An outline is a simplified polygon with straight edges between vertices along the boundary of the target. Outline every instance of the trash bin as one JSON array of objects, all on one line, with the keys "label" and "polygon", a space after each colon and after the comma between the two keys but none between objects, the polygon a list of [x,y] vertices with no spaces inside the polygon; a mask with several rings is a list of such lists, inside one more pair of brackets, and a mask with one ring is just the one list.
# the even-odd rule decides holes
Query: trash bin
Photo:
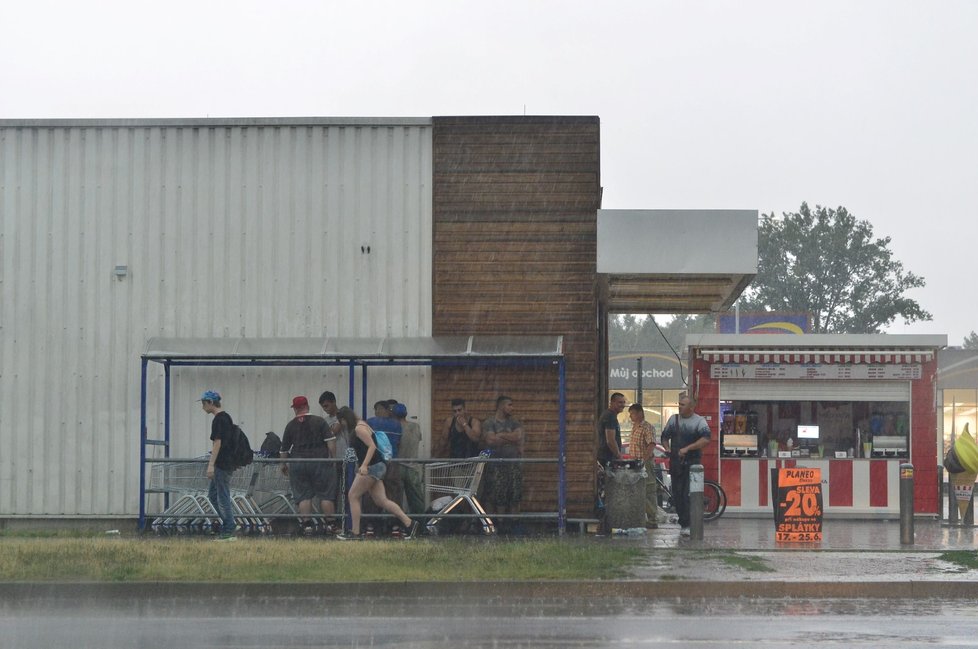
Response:
[{"label": "trash bin", "polygon": [[618,528],[623,529],[645,527],[646,523],[645,506],[645,493],[648,476],[642,461],[638,459],[613,460],[607,469],[605,487],[605,502],[607,526],[612,529]]}]

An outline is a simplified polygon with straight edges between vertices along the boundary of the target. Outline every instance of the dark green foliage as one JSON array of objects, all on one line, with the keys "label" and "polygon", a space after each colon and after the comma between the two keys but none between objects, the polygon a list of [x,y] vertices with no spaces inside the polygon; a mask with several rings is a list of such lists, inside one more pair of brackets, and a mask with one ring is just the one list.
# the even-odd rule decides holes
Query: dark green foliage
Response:
[{"label": "dark green foliage", "polygon": [[874,239],[870,222],[858,220],[843,207],[834,209],[817,206],[813,209],[803,202],[799,211],[776,217],[772,214],[762,215],[759,227],[759,273],[740,301],[741,311],[808,311],[812,318],[812,333],[878,333],[900,317],[907,323],[930,320],[932,315],[904,293],[925,286],[925,279],[905,270],[901,262],[893,258],[889,237]]}]

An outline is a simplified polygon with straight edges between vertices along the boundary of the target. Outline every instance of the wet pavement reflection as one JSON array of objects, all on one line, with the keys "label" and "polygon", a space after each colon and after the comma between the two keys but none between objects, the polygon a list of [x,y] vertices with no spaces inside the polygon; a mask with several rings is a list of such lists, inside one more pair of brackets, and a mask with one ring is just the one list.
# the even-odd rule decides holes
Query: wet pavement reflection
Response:
[{"label": "wet pavement reflection", "polygon": [[383,598],[376,602],[298,601],[273,603],[294,608],[296,615],[275,615],[259,609],[272,602],[205,599],[132,615],[94,608],[84,611],[61,608],[16,612],[8,608],[0,618],[0,636],[3,647],[56,649],[85,647],[158,649],[178,647],[260,647],[268,649],[306,647],[606,647],[660,646],[679,647],[795,647],[811,645],[849,647],[973,647],[978,646],[978,612],[973,604],[958,600],[875,601],[855,600],[770,600],[724,599],[689,601],[638,600],[607,598],[597,601],[570,599],[498,601]]}]

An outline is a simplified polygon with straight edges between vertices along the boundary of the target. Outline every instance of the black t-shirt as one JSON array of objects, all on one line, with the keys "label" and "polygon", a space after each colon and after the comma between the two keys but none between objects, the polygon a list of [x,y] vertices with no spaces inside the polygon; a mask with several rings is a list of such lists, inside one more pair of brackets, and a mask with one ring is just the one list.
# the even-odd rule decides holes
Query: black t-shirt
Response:
[{"label": "black t-shirt", "polygon": [[299,458],[329,458],[327,443],[336,439],[325,419],[316,415],[305,414],[296,417],[288,423],[283,434],[281,451],[290,453],[290,457]]},{"label": "black t-shirt", "polygon": [[615,440],[620,450],[621,447],[621,433],[620,426],[617,415],[609,409],[604,412],[600,419],[597,433],[598,439],[598,445],[597,460],[603,464],[613,459],[611,452],[607,445],[605,431],[609,429],[615,429]]},{"label": "black t-shirt", "polygon": [[[358,437],[354,430],[351,446],[356,453],[358,465],[362,465],[369,447]],[[379,449],[375,449],[371,459],[370,466],[380,463],[384,461]],[[376,447],[376,442],[372,429],[371,432],[371,436]]]},{"label": "black t-shirt", "polygon": [[[479,444],[471,440],[465,432],[456,428],[456,422],[454,416],[453,418],[449,433],[450,458],[470,458],[479,455]],[[469,417],[466,423],[471,427],[473,418]]]},{"label": "black t-shirt", "polygon": [[235,469],[231,463],[230,449],[232,436],[234,431],[234,426],[232,418],[227,412],[221,411],[214,416],[210,440],[214,441],[220,438],[221,444],[215,463],[215,467],[228,471]]}]

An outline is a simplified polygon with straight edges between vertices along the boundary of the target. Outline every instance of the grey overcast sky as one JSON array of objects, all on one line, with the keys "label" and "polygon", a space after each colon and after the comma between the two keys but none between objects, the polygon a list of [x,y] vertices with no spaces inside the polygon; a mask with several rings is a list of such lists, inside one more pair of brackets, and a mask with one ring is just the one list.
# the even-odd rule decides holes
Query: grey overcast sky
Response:
[{"label": "grey overcast sky", "polygon": [[890,236],[896,257],[928,284],[911,295],[935,316],[931,323],[892,326],[890,333],[947,333],[953,345],[978,326],[974,253],[978,234],[978,0],[769,1],[511,1],[371,2],[208,0],[59,2],[35,0],[5,3],[0,52],[0,118],[311,116],[414,116],[497,114],[577,114],[602,118],[602,178],[605,208],[740,208],[779,213],[796,210],[801,202],[843,207],[873,224],[877,236]]}]

